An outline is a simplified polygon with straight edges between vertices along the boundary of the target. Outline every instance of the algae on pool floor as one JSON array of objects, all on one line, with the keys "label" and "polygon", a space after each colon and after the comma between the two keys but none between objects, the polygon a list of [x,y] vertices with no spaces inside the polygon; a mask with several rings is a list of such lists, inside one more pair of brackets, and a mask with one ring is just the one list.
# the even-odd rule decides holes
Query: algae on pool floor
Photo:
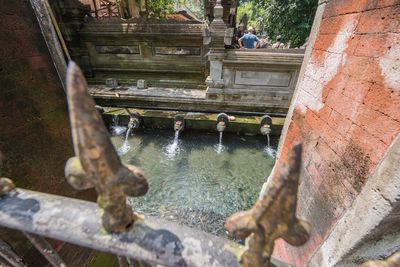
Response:
[{"label": "algae on pool floor", "polygon": [[[129,151],[120,157],[123,162],[135,165],[141,168],[147,176],[150,186],[149,192],[143,197],[129,199],[130,203],[139,211],[149,215],[159,216],[191,226],[213,234],[226,235],[222,225],[228,216],[238,211],[250,208],[257,198],[263,184],[272,170],[275,160],[270,154],[271,149],[267,150],[267,137],[252,137],[227,134],[223,136],[222,146],[219,147],[219,133],[182,132],[178,142],[174,142],[174,132],[170,131],[146,132],[138,131],[128,138]],[[124,145],[124,134],[112,137],[113,144],[117,149]],[[278,140],[273,138],[272,145],[276,147]]]}]

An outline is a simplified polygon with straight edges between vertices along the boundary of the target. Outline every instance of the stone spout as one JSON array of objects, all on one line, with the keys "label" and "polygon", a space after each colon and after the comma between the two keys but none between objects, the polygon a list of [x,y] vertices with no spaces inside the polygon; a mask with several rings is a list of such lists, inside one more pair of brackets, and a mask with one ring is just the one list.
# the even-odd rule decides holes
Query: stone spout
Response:
[{"label": "stone spout", "polygon": [[128,129],[135,129],[139,128],[142,124],[142,118],[140,114],[136,112],[131,112],[127,109],[128,112],[130,117],[128,124]]},{"label": "stone spout", "polygon": [[185,126],[185,124],[184,117],[180,115],[176,115],[174,119],[174,131],[177,132],[177,131],[182,132],[184,130]]},{"label": "stone spout", "polygon": [[218,132],[224,132],[226,128],[228,125],[229,121],[229,117],[228,115],[224,113],[219,113],[217,117],[217,127],[216,127]]},{"label": "stone spout", "polygon": [[261,118],[260,127],[260,131],[262,135],[269,135],[271,132],[272,123],[272,119],[269,115],[265,115]]}]

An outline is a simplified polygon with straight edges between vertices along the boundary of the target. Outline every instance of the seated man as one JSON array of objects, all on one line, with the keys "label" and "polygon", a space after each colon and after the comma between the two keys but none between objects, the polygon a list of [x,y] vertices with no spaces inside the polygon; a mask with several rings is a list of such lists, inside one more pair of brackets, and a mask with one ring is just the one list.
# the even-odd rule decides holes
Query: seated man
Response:
[{"label": "seated man", "polygon": [[248,29],[248,33],[243,36],[239,39],[239,44],[240,48],[251,49],[258,48],[259,44],[259,40],[255,34],[254,35],[255,31],[253,27],[249,27]]}]

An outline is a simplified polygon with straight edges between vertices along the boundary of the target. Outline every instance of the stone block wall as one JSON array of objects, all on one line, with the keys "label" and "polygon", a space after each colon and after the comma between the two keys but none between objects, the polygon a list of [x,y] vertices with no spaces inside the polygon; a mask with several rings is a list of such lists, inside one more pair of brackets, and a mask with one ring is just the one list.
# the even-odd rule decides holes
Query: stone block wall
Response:
[{"label": "stone block wall", "polygon": [[361,191],[371,175],[375,170],[388,148],[400,131],[400,0],[359,0],[355,1],[343,0],[321,1],[314,24],[314,45],[308,49],[301,73],[286,124],[286,130],[282,136],[278,165],[283,161],[294,144],[300,142],[304,143],[303,174],[299,194],[298,212],[301,217],[311,222],[313,228],[311,238],[303,247],[295,248],[278,240],[275,256],[285,261],[301,266],[305,265],[321,245]]},{"label": "stone block wall", "polygon": [[279,108],[286,114],[296,85],[304,54],[304,49],[281,49],[280,51],[276,49],[255,49],[246,51],[234,49],[236,50],[227,50],[226,56],[222,61],[222,75],[223,87],[215,86],[211,86],[207,88],[206,98],[212,100],[228,102],[249,103],[254,106],[267,106],[273,108]]},{"label": "stone block wall", "polygon": [[[205,85],[207,60],[205,56],[207,49],[203,44],[202,29],[203,25],[195,20],[181,23],[170,22],[166,23],[139,23],[116,20],[101,19],[85,23],[79,33],[79,37],[85,48],[79,49],[79,55],[73,52],[71,54],[72,58],[77,61],[84,70],[90,84],[105,84],[106,78],[115,78],[120,85],[136,86],[138,80],[146,80],[150,87],[195,89],[205,89]],[[81,64],[86,60],[81,55],[87,53],[88,64]]]}]

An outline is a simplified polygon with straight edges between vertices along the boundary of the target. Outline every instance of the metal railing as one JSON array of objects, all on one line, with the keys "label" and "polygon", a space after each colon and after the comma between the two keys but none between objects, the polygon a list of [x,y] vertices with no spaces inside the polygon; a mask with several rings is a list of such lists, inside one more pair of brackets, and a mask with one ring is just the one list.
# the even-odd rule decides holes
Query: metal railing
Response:
[{"label": "metal railing", "polygon": [[119,1],[115,0],[90,0],[90,5],[92,13],[96,18],[105,18],[116,17],[120,17],[119,5]]},{"label": "metal railing", "polygon": [[[118,256],[121,266],[128,266],[133,260],[166,266],[266,266],[270,264],[274,241],[280,237],[292,245],[299,246],[306,242],[309,236],[310,227],[307,223],[296,218],[297,195],[301,158],[301,145],[294,146],[287,163],[280,171],[276,171],[268,183],[266,194],[249,210],[232,215],[226,222],[226,228],[237,238],[248,238],[247,249],[231,241],[204,233],[157,218],[145,218],[126,203],[126,196],[141,196],[148,191],[148,183],[142,172],[134,166],[122,164],[109,138],[107,130],[93,100],[88,93],[86,80],[78,66],[71,61],[67,74],[67,95],[74,147],[76,157],[69,159],[65,168],[66,179],[75,188],[81,190],[94,187],[98,195],[98,205],[90,202],[16,188],[12,181],[6,178],[0,178],[0,226],[22,231],[26,236],[53,266],[67,266],[43,237],[47,237],[98,250],[112,253]],[[276,266],[282,264],[275,261]]]}]

